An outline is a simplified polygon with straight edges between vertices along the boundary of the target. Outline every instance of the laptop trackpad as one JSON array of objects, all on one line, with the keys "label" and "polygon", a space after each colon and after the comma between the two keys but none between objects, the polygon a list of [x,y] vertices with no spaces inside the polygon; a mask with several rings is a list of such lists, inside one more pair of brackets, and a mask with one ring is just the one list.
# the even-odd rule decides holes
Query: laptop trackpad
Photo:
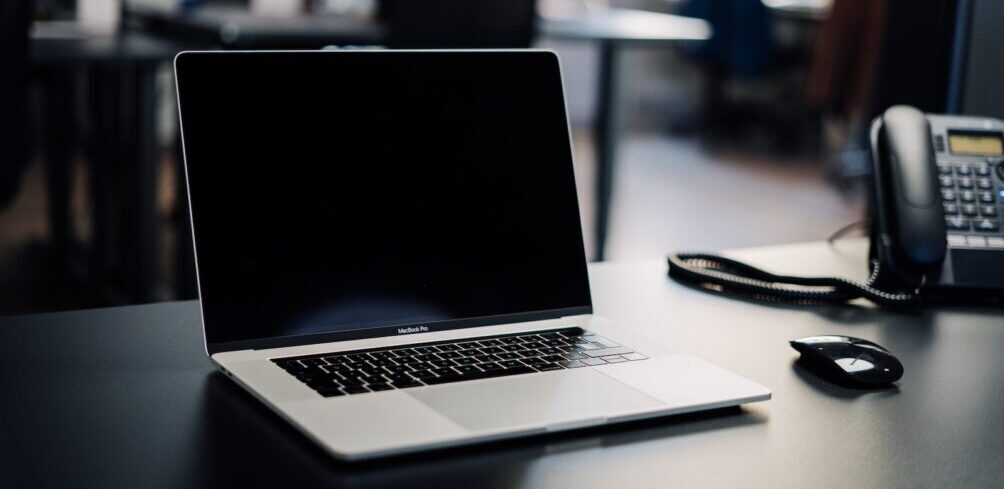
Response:
[{"label": "laptop trackpad", "polygon": [[612,417],[622,413],[642,411],[664,407],[664,403],[618,381],[591,369],[584,368],[550,373],[541,373],[446,385],[406,392],[466,429],[477,432],[497,430],[553,426],[557,424]]}]

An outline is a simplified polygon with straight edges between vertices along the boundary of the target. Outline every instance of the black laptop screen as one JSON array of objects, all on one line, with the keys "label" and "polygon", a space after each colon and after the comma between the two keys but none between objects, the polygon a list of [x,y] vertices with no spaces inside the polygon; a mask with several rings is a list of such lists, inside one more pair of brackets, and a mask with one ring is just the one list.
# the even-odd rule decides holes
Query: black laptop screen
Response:
[{"label": "black laptop screen", "polygon": [[359,52],[293,53],[186,53],[176,63],[200,288],[208,344],[325,335],[335,338],[397,334],[399,325],[418,325],[403,332],[490,323],[516,315],[553,316],[557,312],[588,312],[590,299],[560,76],[555,55],[544,52]]}]

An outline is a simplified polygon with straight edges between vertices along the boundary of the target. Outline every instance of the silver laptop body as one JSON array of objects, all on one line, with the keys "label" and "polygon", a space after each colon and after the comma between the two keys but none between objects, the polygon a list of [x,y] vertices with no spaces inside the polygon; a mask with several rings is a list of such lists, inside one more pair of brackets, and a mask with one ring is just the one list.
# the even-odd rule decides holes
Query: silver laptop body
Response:
[{"label": "silver laptop body", "polygon": [[663,347],[592,313],[571,160],[570,140],[558,59],[551,51],[186,52],[178,55],[175,64],[207,353],[219,369],[335,457],[358,460],[730,406],[770,399],[769,389],[692,356]]}]

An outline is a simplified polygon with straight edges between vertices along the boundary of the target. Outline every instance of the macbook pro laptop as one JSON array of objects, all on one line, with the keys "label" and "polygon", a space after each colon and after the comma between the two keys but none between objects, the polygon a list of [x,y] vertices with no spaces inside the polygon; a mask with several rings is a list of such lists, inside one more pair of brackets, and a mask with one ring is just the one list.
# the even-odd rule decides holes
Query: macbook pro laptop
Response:
[{"label": "macbook pro laptop", "polygon": [[550,51],[485,51],[188,52],[177,55],[175,65],[206,351],[216,367],[337,458],[355,460],[736,405],[769,399],[770,390],[706,362],[652,342],[594,314],[576,193],[568,122],[558,58]]}]

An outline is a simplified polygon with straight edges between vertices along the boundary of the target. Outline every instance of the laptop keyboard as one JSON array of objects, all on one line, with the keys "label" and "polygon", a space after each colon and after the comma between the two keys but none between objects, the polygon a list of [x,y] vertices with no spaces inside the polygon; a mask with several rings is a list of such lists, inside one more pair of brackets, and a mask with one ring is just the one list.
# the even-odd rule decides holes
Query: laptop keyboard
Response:
[{"label": "laptop keyboard", "polygon": [[271,359],[277,365],[324,397],[331,397],[481,379],[593,366],[646,359],[645,356],[606,338],[580,328],[566,329],[397,346],[393,347]]}]

